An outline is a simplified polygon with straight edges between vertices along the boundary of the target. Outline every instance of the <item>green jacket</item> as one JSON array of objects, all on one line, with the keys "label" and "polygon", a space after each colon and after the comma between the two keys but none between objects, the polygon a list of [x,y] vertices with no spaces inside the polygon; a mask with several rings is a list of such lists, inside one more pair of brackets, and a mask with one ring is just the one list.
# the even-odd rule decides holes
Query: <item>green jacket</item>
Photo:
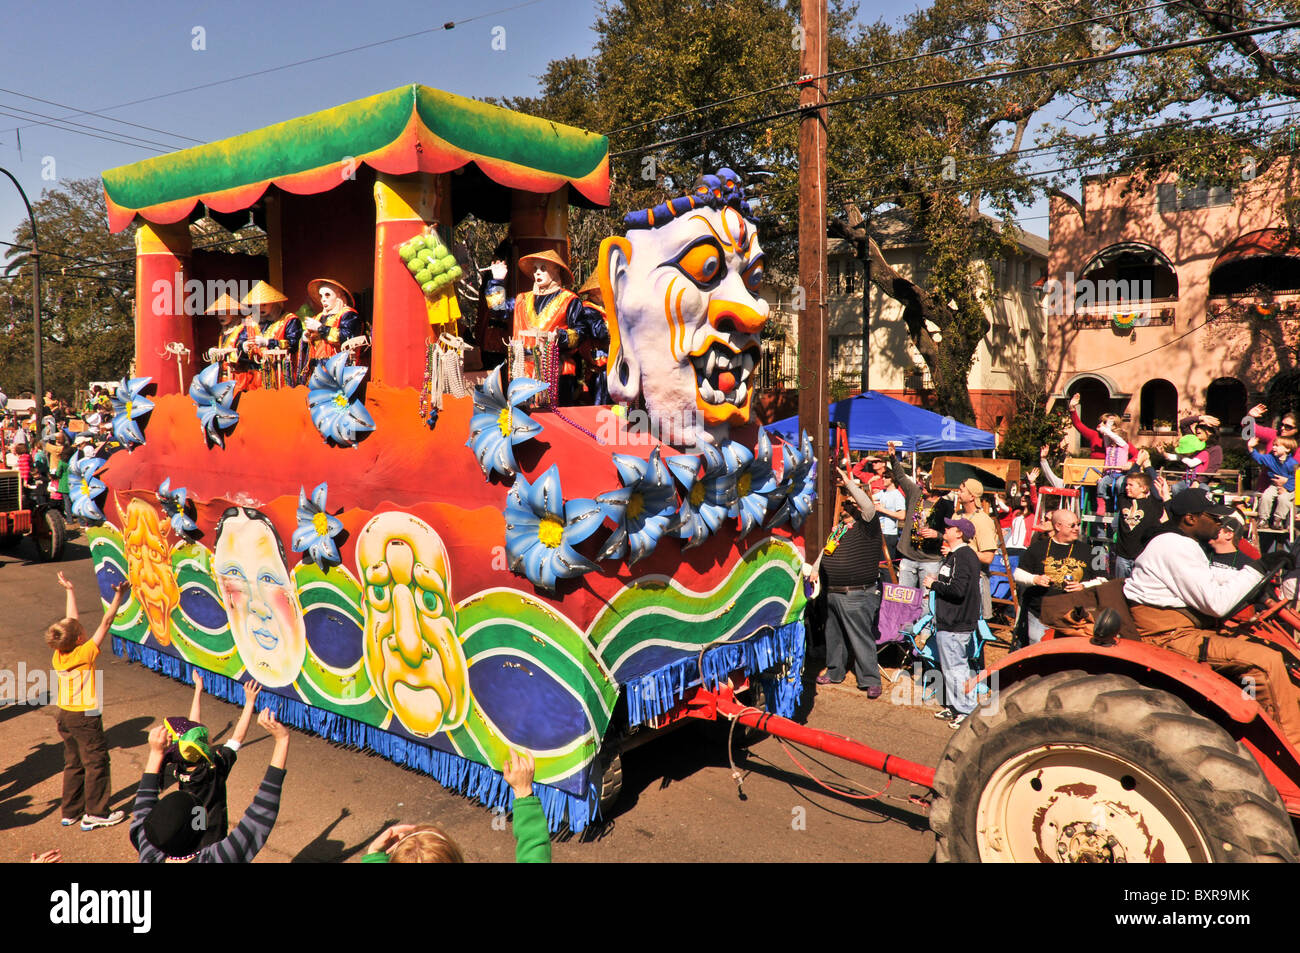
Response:
[{"label": "green jacket", "polygon": [[[549,863],[551,859],[551,846],[545,816],[539,799],[535,795],[524,798],[518,798],[514,801],[512,828],[516,843],[516,863]],[[361,863],[387,863],[390,859],[386,851],[377,851],[363,856]]]}]

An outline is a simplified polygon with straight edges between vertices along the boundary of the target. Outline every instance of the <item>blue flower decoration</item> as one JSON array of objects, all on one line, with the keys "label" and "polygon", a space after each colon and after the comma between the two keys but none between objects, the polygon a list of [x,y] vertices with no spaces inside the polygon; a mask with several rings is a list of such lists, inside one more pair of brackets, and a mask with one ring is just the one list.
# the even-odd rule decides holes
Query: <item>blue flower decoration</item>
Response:
[{"label": "blue flower decoration", "polygon": [[105,518],[95,499],[106,490],[106,485],[94,475],[107,463],[104,459],[96,457],[87,458],[77,457],[69,466],[70,475],[69,480],[72,499],[72,515],[80,519],[96,522],[103,522]]},{"label": "blue flower decoration", "polygon": [[374,420],[360,401],[351,400],[367,372],[367,367],[348,365],[348,355],[345,351],[316,366],[309,381],[308,405],[313,423],[324,438],[341,445],[354,446],[361,433],[375,430]]},{"label": "blue flower decoration", "polygon": [[816,496],[816,463],[811,438],[804,431],[801,436],[801,445],[798,449],[791,443],[786,444],[783,451],[784,463],[782,476],[777,489],[772,496],[773,502],[780,502],[776,512],[767,525],[771,528],[788,521],[794,530],[798,530],[809,515],[812,502]]},{"label": "blue flower decoration", "polygon": [[126,448],[144,444],[144,436],[136,420],[153,410],[154,403],[142,394],[143,389],[151,383],[151,377],[139,377],[128,379],[124,378],[119,384],[116,394],[112,398],[114,417],[112,426],[114,437]]},{"label": "blue flower decoration", "polygon": [[736,445],[736,453],[743,460],[737,479],[737,506],[740,523],[739,535],[743,537],[762,525],[767,513],[770,497],[778,488],[779,482],[772,469],[772,446],[766,432],[760,428],[756,451],[752,454],[742,446]]},{"label": "blue flower decoration", "polygon": [[622,558],[626,555],[628,564],[633,564],[651,553],[662,536],[674,527],[677,508],[677,497],[671,474],[660,456],[660,447],[655,447],[648,460],[626,454],[613,454],[612,458],[623,484],[622,489],[601,494],[595,499],[601,504],[605,514],[617,524],[617,528],[600,554],[599,559]]},{"label": "blue flower decoration", "polygon": [[189,395],[195,404],[198,418],[208,439],[214,444],[224,448],[224,435],[222,431],[231,429],[240,418],[232,406],[237,386],[235,381],[220,381],[220,364],[212,363],[194,377],[189,389]]},{"label": "blue flower decoration", "polygon": [[465,445],[472,449],[486,478],[495,472],[503,476],[514,476],[518,468],[513,451],[514,446],[541,433],[544,428],[520,408],[521,404],[547,389],[547,385],[531,378],[517,378],[510,383],[507,394],[502,392],[500,371],[491,372],[482,386],[476,386],[473,391],[475,414],[471,417],[469,437]]},{"label": "blue flower decoration", "polygon": [[[728,517],[737,515],[737,472],[741,463],[734,451],[726,447],[719,449],[708,443],[700,443],[701,454],[683,454],[669,458],[668,465],[686,491],[678,512],[678,533],[688,549],[701,544],[710,535],[718,531]],[[702,477],[697,475],[702,457],[704,470]]]},{"label": "blue flower decoration", "polygon": [[558,579],[575,577],[598,568],[595,564],[578,553],[573,547],[591,536],[603,523],[601,506],[591,499],[563,500],[558,467],[553,465],[531,486],[522,474],[518,475],[506,499],[506,551],[511,571],[521,574],[542,589],[554,590]]},{"label": "blue flower decoration", "polygon": [[182,536],[198,531],[198,526],[185,512],[187,492],[185,488],[180,488],[174,491],[170,490],[170,478],[166,478],[158,487],[157,496],[165,515],[169,518],[173,531]]},{"label": "blue flower decoration", "polygon": [[330,563],[337,564],[342,561],[334,537],[343,531],[343,524],[339,519],[327,512],[327,483],[322,482],[313,491],[310,501],[301,487],[297,513],[298,526],[293,535],[291,545],[294,552],[306,552],[319,567]]}]

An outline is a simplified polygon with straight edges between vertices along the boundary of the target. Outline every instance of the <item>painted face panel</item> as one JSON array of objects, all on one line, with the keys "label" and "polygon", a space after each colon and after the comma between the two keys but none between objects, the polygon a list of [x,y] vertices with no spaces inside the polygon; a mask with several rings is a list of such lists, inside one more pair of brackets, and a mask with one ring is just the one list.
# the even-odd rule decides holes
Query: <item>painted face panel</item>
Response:
[{"label": "painted face panel", "polygon": [[752,397],[752,370],[761,357],[759,334],[770,309],[758,295],[764,263],[755,228],[732,206],[719,209],[697,208],[660,227],[629,231],[625,243],[611,243],[602,266],[611,270],[619,353],[611,357],[609,380],[612,395],[623,401],[644,396],[647,409],[667,441],[680,445],[691,442],[693,422],[715,437],[727,437],[730,427],[748,421]]},{"label": "painted face panel", "polygon": [[179,591],[172,566],[163,522],[156,507],[142,499],[132,499],[126,510],[123,533],[129,580],[134,596],[142,606],[150,631],[161,644],[170,645],[170,615],[179,603]]},{"label": "painted face panel", "polygon": [[289,571],[280,554],[281,550],[271,527],[261,520],[252,519],[242,514],[225,519],[214,553],[214,568],[234,640],[249,674],[268,688],[291,685],[300,673],[306,652],[305,625]]},{"label": "painted face panel", "polygon": [[469,710],[468,668],[457,632],[447,551],[438,534],[426,523],[405,513],[390,512],[373,517],[359,534],[356,547],[358,572],[365,587],[365,663],[372,685],[403,726],[416,735],[427,736],[461,725]]}]

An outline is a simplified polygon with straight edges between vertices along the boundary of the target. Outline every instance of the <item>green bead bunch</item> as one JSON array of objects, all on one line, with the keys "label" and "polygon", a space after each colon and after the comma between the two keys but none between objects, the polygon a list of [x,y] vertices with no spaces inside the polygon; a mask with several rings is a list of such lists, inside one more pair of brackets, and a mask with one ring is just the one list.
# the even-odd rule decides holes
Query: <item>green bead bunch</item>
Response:
[{"label": "green bead bunch", "polygon": [[399,254],[428,300],[433,300],[449,292],[464,272],[451,253],[436,235],[420,234],[399,246]]}]

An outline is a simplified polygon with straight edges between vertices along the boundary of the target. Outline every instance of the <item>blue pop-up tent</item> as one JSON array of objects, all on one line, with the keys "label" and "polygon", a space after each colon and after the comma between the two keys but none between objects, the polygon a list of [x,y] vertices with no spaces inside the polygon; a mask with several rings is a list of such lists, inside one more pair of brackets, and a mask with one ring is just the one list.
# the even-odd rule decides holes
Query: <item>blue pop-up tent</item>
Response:
[{"label": "blue pop-up tent", "polygon": [[[959,423],[952,419],[873,391],[869,391],[831,404],[829,408],[831,425],[847,428],[849,449],[863,451],[886,450],[888,441],[894,441],[901,450],[915,452],[947,452],[995,449],[996,435]],[[798,440],[799,418],[795,416],[766,425],[766,430],[790,440]]]}]

